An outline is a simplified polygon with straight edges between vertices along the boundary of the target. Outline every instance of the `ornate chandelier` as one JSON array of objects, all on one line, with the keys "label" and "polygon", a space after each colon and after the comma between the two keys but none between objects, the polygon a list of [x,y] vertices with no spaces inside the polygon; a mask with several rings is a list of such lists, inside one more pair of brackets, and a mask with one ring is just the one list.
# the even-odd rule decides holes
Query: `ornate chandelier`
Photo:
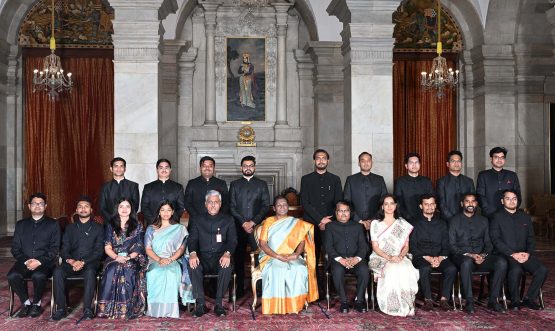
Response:
[{"label": "ornate chandelier", "polygon": [[438,9],[437,16],[438,14],[437,27],[437,47],[436,51],[438,56],[433,59],[432,67],[430,73],[425,72],[421,72],[421,85],[425,91],[430,90],[435,90],[437,99],[442,99],[445,95],[445,89],[448,88],[454,89],[458,85],[459,79],[459,70],[454,70],[447,67],[447,63],[445,58],[441,56],[442,52],[441,33],[441,9],[440,0],[438,0]]},{"label": "ornate chandelier", "polygon": [[64,91],[71,91],[73,84],[72,75],[69,71],[66,76],[61,65],[61,60],[59,56],[55,55],[55,51],[56,47],[54,31],[54,0],[52,0],[51,23],[51,29],[50,46],[51,54],[47,56],[43,59],[43,66],[42,70],[34,69],[33,73],[33,92],[39,91],[43,91],[47,92],[48,97],[52,100],[58,99],[60,93]]}]

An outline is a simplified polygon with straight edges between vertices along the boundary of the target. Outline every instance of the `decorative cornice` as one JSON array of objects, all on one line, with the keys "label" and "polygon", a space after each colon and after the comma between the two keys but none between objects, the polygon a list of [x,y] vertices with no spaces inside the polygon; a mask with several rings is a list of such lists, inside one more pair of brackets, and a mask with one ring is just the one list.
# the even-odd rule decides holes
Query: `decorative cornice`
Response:
[{"label": "decorative cornice", "polygon": [[159,50],[156,46],[156,48],[114,48],[114,60],[117,61],[142,62],[157,62],[159,57]]}]

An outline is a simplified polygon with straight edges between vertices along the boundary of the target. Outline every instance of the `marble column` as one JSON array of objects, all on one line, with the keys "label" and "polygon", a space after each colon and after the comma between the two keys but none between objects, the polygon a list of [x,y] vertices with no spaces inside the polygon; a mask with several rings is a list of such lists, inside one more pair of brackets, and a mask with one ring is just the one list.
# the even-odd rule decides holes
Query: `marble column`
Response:
[{"label": "marble column", "polygon": [[286,82],[287,78],[286,73],[286,44],[288,11],[291,5],[288,3],[274,3],[273,5],[276,11],[277,41],[277,112],[276,125],[287,125],[287,87]]},{"label": "marble column", "polygon": [[205,118],[205,125],[216,125],[216,95],[215,64],[215,34],[216,24],[217,8],[221,5],[217,3],[203,3],[201,4],[205,11],[204,13],[206,37],[206,76],[205,109],[206,113]]},{"label": "marble column", "polygon": [[393,27],[391,16],[399,4],[399,1],[368,0],[332,0],[327,10],[329,14],[337,17],[343,24],[343,29],[341,33],[345,80],[344,84],[345,130],[345,166],[353,172],[359,171],[357,157],[362,151],[367,151],[373,154],[373,172],[383,175],[389,189],[393,188],[393,121],[392,68],[393,46],[394,41],[392,37]]},{"label": "marble column", "polygon": [[126,177],[138,182],[142,186],[156,177],[155,168],[155,163],[159,156],[159,129],[160,81],[159,49],[160,35],[163,31],[160,23],[169,13],[177,11],[177,3],[173,0],[156,0],[135,2],[126,0],[111,0],[110,4],[115,9],[115,18],[113,22],[114,32],[113,36],[114,52],[114,155],[124,157],[127,161],[127,168]]},{"label": "marble column", "polygon": [[[315,146],[314,141],[314,87],[313,83],[314,77],[314,63],[310,56],[303,50],[297,49],[294,53],[295,60],[297,61],[297,69],[299,80],[299,126],[301,127],[303,154],[302,158],[303,162],[302,173],[304,174],[313,171],[313,163],[308,161],[312,159],[312,154]],[[299,185],[295,187],[300,187],[300,182]]]}]

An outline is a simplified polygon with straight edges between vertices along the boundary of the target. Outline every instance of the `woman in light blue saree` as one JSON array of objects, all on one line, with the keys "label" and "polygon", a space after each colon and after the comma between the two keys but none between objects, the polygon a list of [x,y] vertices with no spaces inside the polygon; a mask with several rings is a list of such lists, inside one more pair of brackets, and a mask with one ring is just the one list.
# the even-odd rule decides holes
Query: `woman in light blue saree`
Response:
[{"label": "woman in light blue saree", "polygon": [[187,229],[182,225],[177,223],[174,213],[174,206],[169,200],[163,200],[158,209],[158,214],[153,224],[148,227],[145,234],[145,249],[150,261],[146,277],[147,283],[147,301],[148,305],[146,315],[153,317],[166,317],[179,318],[179,312],[178,293],[183,303],[187,303],[192,296],[190,283],[184,285],[183,280],[189,280],[188,274],[183,276],[183,272],[187,273],[187,269],[182,268],[180,258],[186,250]]}]

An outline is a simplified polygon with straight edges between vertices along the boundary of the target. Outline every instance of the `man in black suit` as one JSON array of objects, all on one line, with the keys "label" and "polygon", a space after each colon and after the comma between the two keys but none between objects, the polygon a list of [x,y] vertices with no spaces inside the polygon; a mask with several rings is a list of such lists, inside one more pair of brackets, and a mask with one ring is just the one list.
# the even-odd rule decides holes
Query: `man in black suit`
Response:
[{"label": "man in black suit", "polygon": [[[508,271],[507,278],[511,301],[510,309],[517,310],[524,306],[537,311],[541,307],[535,302],[538,298],[540,289],[545,281],[548,271],[544,264],[534,255],[535,247],[535,241],[533,227],[530,216],[524,212],[518,209],[518,196],[516,191],[512,190],[507,190],[502,193],[502,198],[501,202],[504,208],[494,214],[490,226],[490,233],[496,252],[505,257],[508,263]],[[521,302],[519,287],[522,275],[526,271],[532,273],[532,281],[525,296]]]},{"label": "man in black suit", "polygon": [[344,199],[353,203],[353,221],[363,224],[367,231],[370,229],[370,224],[373,218],[379,210],[379,203],[382,197],[387,194],[387,190],[384,179],[382,176],[371,173],[372,165],[372,155],[367,152],[363,152],[358,156],[360,172],[347,177],[345,184],[343,195]]},{"label": "man in black suit", "polygon": [[436,188],[441,219],[448,221],[455,215],[459,213],[461,207],[460,202],[464,193],[475,193],[475,189],[473,179],[461,174],[463,157],[461,152],[456,150],[448,152],[447,161],[446,165],[450,172],[447,175],[440,178],[437,183]]},{"label": "man in black suit", "polygon": [[205,205],[205,197],[207,192],[211,190],[217,190],[222,196],[222,204],[220,212],[225,213],[229,213],[229,195],[227,185],[225,181],[214,176],[215,170],[215,160],[209,156],[205,156],[200,159],[199,166],[201,175],[188,181],[185,191],[185,207],[190,216],[190,222],[199,216],[207,212]]},{"label": "man in black suit", "polygon": [[143,191],[141,202],[141,210],[143,213],[147,225],[152,224],[157,215],[156,213],[161,201],[170,200],[175,208],[175,213],[179,218],[185,209],[185,201],[184,190],[182,185],[170,179],[171,170],[171,164],[169,160],[165,159],[159,159],[156,164],[156,167],[158,179],[145,185]]},{"label": "man in black suit", "polygon": [[211,190],[206,193],[206,204],[207,212],[197,217],[190,227],[190,232],[188,240],[188,248],[190,252],[189,266],[193,291],[193,296],[196,300],[196,308],[192,316],[199,317],[206,313],[203,279],[204,274],[209,273],[218,273],[216,300],[214,311],[218,317],[226,314],[222,304],[223,295],[229,285],[232,273],[231,252],[235,251],[237,243],[236,227],[231,216],[220,212],[221,206],[221,194],[217,191]]},{"label": "man in black suit", "polygon": [[[40,192],[30,195],[28,206],[32,216],[21,220],[16,223],[11,252],[17,261],[7,274],[9,284],[18,296],[22,305],[17,317],[37,317],[42,313],[41,300],[46,283],[57,263],[57,258],[59,250],[61,231],[57,221],[45,215],[47,204],[46,196]],[[33,301],[29,300],[28,290],[24,278],[32,278],[34,292]]]},{"label": "man in black suit", "polygon": [[79,220],[67,226],[64,232],[61,253],[62,265],[57,267],[54,271],[53,277],[54,283],[54,298],[57,309],[53,314],[52,319],[57,321],[67,316],[66,307],[66,278],[78,276],[84,278],[84,291],[83,302],[84,310],[83,319],[88,320],[94,318],[93,309],[93,298],[96,285],[96,277],[104,251],[104,229],[102,225],[95,222],[92,218],[92,203],[90,198],[86,196],[81,196],[78,201],[76,210]]},{"label": "man in black suit", "polygon": [[517,195],[519,204],[521,200],[521,191],[518,177],[516,173],[512,171],[503,168],[505,164],[508,151],[503,147],[494,147],[489,152],[492,168],[487,170],[482,171],[478,174],[477,183],[477,192],[481,209],[483,215],[487,217],[491,220],[493,214],[499,210],[503,210],[503,204],[500,202],[503,198],[501,193],[505,190],[513,190]]},{"label": "man in black suit", "polygon": [[236,267],[237,285],[237,298],[244,296],[244,269],[247,243],[253,252],[258,247],[253,234],[255,226],[261,223],[264,219],[269,210],[270,198],[267,183],[263,180],[254,176],[256,169],[256,159],[252,156],[244,156],[241,161],[242,178],[233,181],[230,186],[230,211],[235,220],[237,231],[238,243],[234,255],[234,262]]},{"label": "man in black suit", "polygon": [[347,313],[349,309],[345,293],[344,284],[344,276],[347,271],[355,274],[357,278],[357,295],[355,303],[355,310],[362,312],[366,311],[365,294],[369,279],[369,270],[367,262],[368,245],[363,228],[359,223],[351,219],[351,203],[345,200],[340,200],[336,205],[335,215],[337,219],[327,225],[325,240],[325,247],[330,265],[335,288],[339,295],[341,300],[340,313]]},{"label": "man in black suit", "polygon": [[132,204],[133,209],[137,210],[139,206],[139,191],[137,183],[129,180],[124,177],[126,169],[126,161],[120,157],[116,157],[110,161],[110,170],[113,175],[113,179],[103,184],[100,191],[99,200],[100,211],[105,224],[109,223],[110,219],[116,212],[115,205],[118,200],[123,197],[129,198]]}]

